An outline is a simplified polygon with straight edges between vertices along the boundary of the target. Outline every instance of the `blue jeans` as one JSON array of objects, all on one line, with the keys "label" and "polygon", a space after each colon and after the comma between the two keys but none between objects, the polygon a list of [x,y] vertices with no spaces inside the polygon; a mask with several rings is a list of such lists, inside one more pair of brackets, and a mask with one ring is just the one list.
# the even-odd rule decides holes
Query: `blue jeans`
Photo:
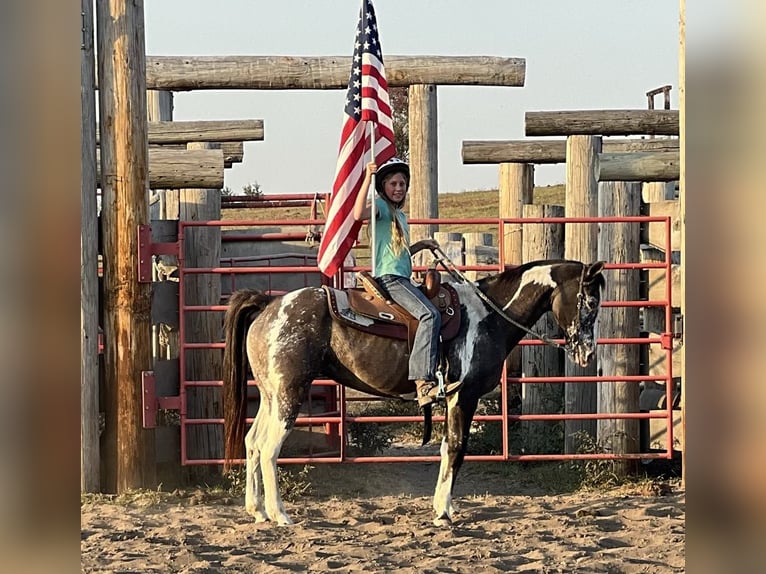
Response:
[{"label": "blue jeans", "polygon": [[388,274],[377,278],[379,283],[393,300],[399,304],[418,320],[418,325],[409,359],[409,380],[421,379],[434,381],[437,368],[438,339],[441,326],[441,320],[439,312],[423,293],[407,278],[401,276]]}]

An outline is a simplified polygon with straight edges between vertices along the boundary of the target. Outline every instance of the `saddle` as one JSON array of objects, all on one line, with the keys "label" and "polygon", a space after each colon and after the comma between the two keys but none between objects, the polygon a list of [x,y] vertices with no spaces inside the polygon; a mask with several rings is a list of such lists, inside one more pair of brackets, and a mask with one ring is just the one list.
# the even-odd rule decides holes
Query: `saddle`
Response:
[{"label": "saddle", "polygon": [[[359,272],[363,287],[338,290],[325,285],[330,313],[335,320],[356,329],[383,337],[407,340],[411,349],[418,322],[413,316],[397,303],[388,297],[369,273]],[[418,286],[441,314],[441,340],[447,341],[455,337],[460,325],[460,305],[457,293],[451,285],[441,282],[440,274],[434,270],[428,270],[423,284]]]}]

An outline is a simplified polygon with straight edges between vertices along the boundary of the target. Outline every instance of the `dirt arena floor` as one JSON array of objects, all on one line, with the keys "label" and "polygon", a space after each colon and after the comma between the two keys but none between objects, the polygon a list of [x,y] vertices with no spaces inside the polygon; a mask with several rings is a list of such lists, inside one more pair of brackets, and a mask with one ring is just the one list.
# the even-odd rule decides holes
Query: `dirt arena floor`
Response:
[{"label": "dirt arena floor", "polygon": [[285,504],[296,525],[287,528],[253,523],[244,510],[244,498],[198,489],[114,499],[87,496],[81,504],[81,561],[83,573],[171,573],[382,572],[427,573],[497,572],[586,573],[673,573],[685,571],[685,494],[677,480],[647,480],[619,488],[574,490],[551,488],[555,473],[547,477],[547,487],[540,487],[540,472],[528,478],[518,465],[509,473],[507,465],[466,462],[455,487],[455,505],[459,513],[451,528],[433,527],[431,501],[437,470],[436,463],[318,465],[308,470],[312,492]]}]

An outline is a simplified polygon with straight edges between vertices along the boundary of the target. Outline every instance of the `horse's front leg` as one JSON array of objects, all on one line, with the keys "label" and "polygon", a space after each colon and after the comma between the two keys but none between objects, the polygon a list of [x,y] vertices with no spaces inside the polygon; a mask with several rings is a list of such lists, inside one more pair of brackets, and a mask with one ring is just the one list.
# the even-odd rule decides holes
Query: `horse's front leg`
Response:
[{"label": "horse's front leg", "polygon": [[478,401],[478,397],[473,397],[471,392],[464,389],[447,398],[447,419],[445,435],[443,439],[440,452],[441,456],[440,468],[433,501],[433,506],[436,516],[433,522],[435,526],[450,526],[455,511],[452,500],[452,489],[458,472],[463,462],[467,448],[470,426]]}]

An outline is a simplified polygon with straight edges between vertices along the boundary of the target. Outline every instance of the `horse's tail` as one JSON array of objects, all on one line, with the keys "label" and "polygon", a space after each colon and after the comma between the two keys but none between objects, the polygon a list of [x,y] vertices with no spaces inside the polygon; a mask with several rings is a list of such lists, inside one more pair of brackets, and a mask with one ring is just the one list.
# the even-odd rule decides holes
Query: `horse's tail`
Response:
[{"label": "horse's tail", "polygon": [[255,290],[242,290],[232,293],[224,320],[225,344],[223,366],[223,395],[225,446],[224,451],[224,470],[229,470],[232,461],[243,457],[247,407],[247,386],[248,364],[246,348],[248,328],[252,322],[273,297]]}]

